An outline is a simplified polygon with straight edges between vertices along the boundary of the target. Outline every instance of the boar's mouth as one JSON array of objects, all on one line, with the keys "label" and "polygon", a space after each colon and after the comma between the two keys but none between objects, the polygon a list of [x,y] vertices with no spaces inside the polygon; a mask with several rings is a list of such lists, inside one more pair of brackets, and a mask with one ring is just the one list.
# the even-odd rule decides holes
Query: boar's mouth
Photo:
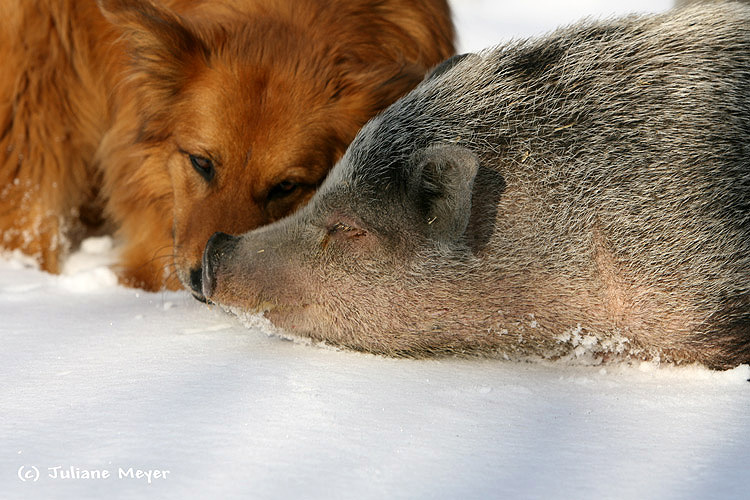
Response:
[{"label": "boar's mouth", "polygon": [[252,316],[261,316],[270,322],[274,327],[279,328],[293,334],[306,334],[314,336],[315,332],[314,328],[309,328],[309,320],[307,311],[311,306],[310,304],[286,305],[282,305],[259,297],[254,303],[239,301],[224,302],[220,300],[217,303],[222,309],[244,321],[248,319]]}]

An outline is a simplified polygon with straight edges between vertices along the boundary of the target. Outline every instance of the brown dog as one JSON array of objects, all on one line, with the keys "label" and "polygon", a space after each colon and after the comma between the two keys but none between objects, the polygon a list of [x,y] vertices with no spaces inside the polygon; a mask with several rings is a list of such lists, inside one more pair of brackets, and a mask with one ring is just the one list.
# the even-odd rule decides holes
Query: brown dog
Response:
[{"label": "brown dog", "polygon": [[86,233],[114,230],[122,249],[117,271],[123,284],[151,289],[180,287],[177,278],[200,297],[200,261],[204,244],[214,232],[240,233],[283,217],[308,199],[365,121],[416,85],[429,68],[453,53],[453,28],[446,0],[226,0],[222,2],[171,0],[168,5],[142,0],[58,0],[5,0],[0,8],[0,59],[5,67],[0,82],[0,247],[20,250],[37,258],[43,270],[59,272],[61,259]]}]

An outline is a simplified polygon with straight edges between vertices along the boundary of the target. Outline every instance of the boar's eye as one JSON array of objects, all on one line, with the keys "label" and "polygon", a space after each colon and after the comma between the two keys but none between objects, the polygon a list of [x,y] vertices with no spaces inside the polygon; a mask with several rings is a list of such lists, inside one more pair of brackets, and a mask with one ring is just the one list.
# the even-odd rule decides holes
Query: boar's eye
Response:
[{"label": "boar's eye", "polygon": [[209,183],[214,177],[215,173],[215,169],[212,160],[198,155],[188,154],[189,159],[194,169]]},{"label": "boar's eye", "polygon": [[357,238],[365,236],[367,233],[366,231],[359,228],[348,225],[342,222],[339,222],[332,225],[328,228],[328,234],[333,235],[337,234],[349,237],[353,237]]},{"label": "boar's eye", "polygon": [[272,187],[267,196],[269,200],[279,199],[284,198],[288,196],[297,191],[299,184],[290,180],[286,180],[279,183]]},{"label": "boar's eye", "polygon": [[334,234],[332,233],[341,232],[349,232],[353,230],[354,229],[350,226],[340,222],[329,227],[329,233]]}]

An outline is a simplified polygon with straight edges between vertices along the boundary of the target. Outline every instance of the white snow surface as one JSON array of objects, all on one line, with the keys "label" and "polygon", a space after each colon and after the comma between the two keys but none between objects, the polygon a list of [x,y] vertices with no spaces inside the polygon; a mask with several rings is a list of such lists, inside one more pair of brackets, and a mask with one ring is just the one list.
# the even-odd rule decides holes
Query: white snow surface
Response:
[{"label": "white snow surface", "polygon": [[[22,255],[4,254],[0,264],[0,499],[168,498],[630,498],[747,498],[750,487],[750,366],[717,373],[704,368],[639,365],[575,366],[563,363],[524,363],[477,359],[395,360],[284,340],[260,321],[249,327],[219,309],[195,302],[186,292],[153,294],[120,287],[107,266],[116,251],[108,238],[91,239],[69,259],[60,277],[38,272]],[[582,16],[667,9],[669,2],[636,0],[620,3],[590,0],[509,2],[493,0],[455,0],[454,4],[462,50],[475,50],[513,37],[539,33]]]}]

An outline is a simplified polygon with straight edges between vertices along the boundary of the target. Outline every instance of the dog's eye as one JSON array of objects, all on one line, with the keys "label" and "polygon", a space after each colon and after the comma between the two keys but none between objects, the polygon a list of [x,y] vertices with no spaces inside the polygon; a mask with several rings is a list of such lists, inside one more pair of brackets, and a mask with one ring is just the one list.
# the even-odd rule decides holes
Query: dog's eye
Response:
[{"label": "dog's eye", "polygon": [[213,178],[215,174],[214,166],[212,160],[207,158],[195,155],[190,154],[188,155],[193,168],[209,183]]},{"label": "dog's eye", "polygon": [[276,199],[280,199],[288,196],[295,192],[298,188],[300,184],[288,180],[286,180],[281,182],[276,185],[269,191],[268,198],[270,200]]}]

